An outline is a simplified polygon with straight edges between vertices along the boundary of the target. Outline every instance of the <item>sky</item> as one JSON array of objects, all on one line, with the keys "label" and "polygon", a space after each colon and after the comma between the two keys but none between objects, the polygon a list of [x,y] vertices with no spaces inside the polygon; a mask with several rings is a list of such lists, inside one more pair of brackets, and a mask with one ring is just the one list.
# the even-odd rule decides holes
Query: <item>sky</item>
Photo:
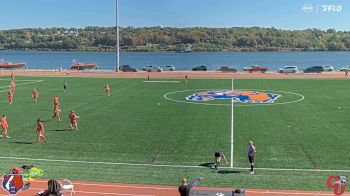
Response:
[{"label": "sky", "polygon": [[[273,27],[281,29],[289,29],[294,30],[312,28],[326,29],[333,28],[340,30],[350,31],[350,0],[119,0],[119,16],[120,26],[126,27],[129,26],[140,27],[159,26],[182,27],[250,27],[254,26],[263,27]],[[115,26],[116,22],[116,0],[0,0],[0,30],[24,28],[31,27],[31,28],[64,27],[75,27],[80,28],[88,26]]]}]

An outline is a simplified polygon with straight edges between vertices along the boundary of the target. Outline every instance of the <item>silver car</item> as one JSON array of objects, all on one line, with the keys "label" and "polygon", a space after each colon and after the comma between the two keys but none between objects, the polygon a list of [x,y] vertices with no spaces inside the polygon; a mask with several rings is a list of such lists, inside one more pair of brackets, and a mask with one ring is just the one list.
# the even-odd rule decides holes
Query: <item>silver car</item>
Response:
[{"label": "silver car", "polygon": [[163,67],[163,71],[175,71],[175,66],[171,65],[167,65]]},{"label": "silver car", "polygon": [[328,71],[329,72],[334,71],[334,67],[331,65],[323,65],[323,67],[324,71]]},{"label": "silver car", "polygon": [[162,70],[163,69],[155,65],[149,65],[151,66],[147,66],[143,68],[143,71],[152,72],[161,72]]},{"label": "silver car", "polygon": [[278,71],[280,73],[297,73],[299,71],[297,66],[286,66],[282,69],[281,67]]}]

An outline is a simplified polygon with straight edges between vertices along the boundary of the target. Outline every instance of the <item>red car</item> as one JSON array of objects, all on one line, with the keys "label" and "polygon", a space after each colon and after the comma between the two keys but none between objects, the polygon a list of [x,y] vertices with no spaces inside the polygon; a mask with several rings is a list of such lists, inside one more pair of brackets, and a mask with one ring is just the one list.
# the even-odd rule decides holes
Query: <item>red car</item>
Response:
[{"label": "red car", "polygon": [[248,71],[249,73],[256,72],[260,72],[265,73],[267,70],[267,68],[259,66],[260,65],[253,65],[249,67],[246,67],[242,70],[244,71]]}]

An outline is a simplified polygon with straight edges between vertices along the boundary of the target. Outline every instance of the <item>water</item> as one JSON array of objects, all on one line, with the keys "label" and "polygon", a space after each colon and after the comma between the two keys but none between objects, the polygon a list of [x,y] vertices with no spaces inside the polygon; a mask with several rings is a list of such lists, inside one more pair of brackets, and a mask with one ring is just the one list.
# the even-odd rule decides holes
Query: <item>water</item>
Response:
[{"label": "water", "polygon": [[[265,66],[270,70],[274,70],[287,65],[297,65],[300,70],[314,65],[324,65],[328,64],[332,65],[337,69],[350,64],[350,52],[199,52],[185,53],[163,52],[121,52],[120,57],[120,64],[129,64],[136,68],[142,69],[146,65],[156,65],[160,66],[169,65],[175,65],[177,70],[190,70],[193,66],[204,65],[215,71],[220,65],[229,65],[241,69],[247,66],[256,64]],[[13,62],[26,62],[29,68],[42,69],[70,68],[73,59],[84,63],[96,63],[100,69],[114,69],[116,56],[114,52],[67,52],[45,51],[0,51],[0,59]]]}]

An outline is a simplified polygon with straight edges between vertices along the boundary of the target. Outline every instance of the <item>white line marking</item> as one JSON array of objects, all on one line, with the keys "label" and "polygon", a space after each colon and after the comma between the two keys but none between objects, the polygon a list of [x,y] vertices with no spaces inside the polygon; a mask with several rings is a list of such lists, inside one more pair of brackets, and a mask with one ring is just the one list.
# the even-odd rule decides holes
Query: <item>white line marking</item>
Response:
[{"label": "white line marking", "polygon": [[[29,158],[16,157],[12,157],[0,156],[0,159],[21,160],[41,161],[46,162],[54,162],[75,163],[93,164],[116,165],[136,166],[155,167],[159,167],[180,168],[191,168],[208,169],[208,168],[204,166],[194,165],[159,165],[153,164],[133,163],[128,163],[106,162],[88,161],[68,160],[43,159]],[[302,169],[292,168],[255,168],[256,170],[277,171],[290,171],[311,172],[316,172],[316,170],[315,169],[307,168]],[[326,170],[321,170],[318,172],[349,172],[350,174],[350,170],[328,170],[324,169]],[[251,168],[249,168],[235,167],[231,168],[234,170],[247,170]],[[230,167],[219,167],[222,168],[227,169],[231,169]]]},{"label": "white line marking", "polygon": [[[233,139],[234,135],[234,129],[233,125],[234,121],[234,115],[233,117],[234,113],[233,109],[234,107],[234,100],[232,97],[231,104],[231,152],[230,167],[233,168],[233,149],[234,137]],[[231,89],[233,92],[233,79],[231,79]]]},{"label": "white line marking", "polygon": [[[142,186],[122,185],[112,184],[104,184],[88,183],[84,183],[76,182],[72,181],[72,182],[74,185],[91,186],[109,187],[127,188],[142,189],[148,189],[165,190],[177,190],[177,188],[164,187],[146,186],[142,185]],[[37,180],[34,181],[37,182],[42,182],[47,183],[47,181]],[[60,181],[59,179],[58,181]],[[107,181],[106,183],[108,183]]]},{"label": "white line marking", "polygon": [[[274,103],[254,104],[235,104],[235,107],[242,107],[261,106],[281,105],[288,104],[290,104],[298,102],[303,101],[305,97],[302,95],[297,93],[285,91],[270,90],[252,89],[235,89],[238,90],[253,90],[258,91],[273,92],[291,94],[296,95],[300,97],[300,98],[296,100],[278,103]],[[185,101],[173,99],[168,97],[168,95],[173,94],[184,92],[193,91],[199,91],[218,90],[224,90],[222,89],[191,89],[193,90],[188,90],[176,91],[170,92],[163,95],[164,98],[170,101],[181,103],[192,104],[202,105],[211,106],[231,106],[231,104],[222,104],[208,103],[189,101]]]},{"label": "white line marking", "polygon": [[[252,191],[248,190],[245,192],[250,193],[255,193],[266,194],[271,195],[269,194],[286,195],[310,195],[323,196],[327,196],[329,195],[333,196],[336,194],[332,193],[328,193],[314,192],[315,193],[309,192],[286,192],[270,191]],[[342,194],[342,196],[350,196],[350,194]]]},{"label": "white line marking", "polygon": [[155,81],[157,80],[152,80],[148,81],[143,81],[141,82],[148,83],[180,83],[180,81],[173,81],[159,80]]},{"label": "white line marking", "polygon": [[[123,193],[115,193],[101,192],[97,192],[81,191],[73,191],[76,193],[92,194],[97,195],[111,195],[126,196],[156,196],[154,195],[145,195],[135,194],[129,193],[131,194]],[[30,190],[44,191],[43,190],[45,189],[37,188],[30,188]],[[66,192],[71,192],[69,191],[63,191]]]},{"label": "white line marking", "polygon": [[[31,82],[27,82],[18,84],[16,84],[16,88],[18,86],[30,84],[36,83],[43,82],[43,80],[31,80]],[[8,85],[6,86],[1,86],[0,89],[6,88],[10,88],[12,86]],[[3,90],[1,91],[0,92],[7,92],[10,90]]]}]

